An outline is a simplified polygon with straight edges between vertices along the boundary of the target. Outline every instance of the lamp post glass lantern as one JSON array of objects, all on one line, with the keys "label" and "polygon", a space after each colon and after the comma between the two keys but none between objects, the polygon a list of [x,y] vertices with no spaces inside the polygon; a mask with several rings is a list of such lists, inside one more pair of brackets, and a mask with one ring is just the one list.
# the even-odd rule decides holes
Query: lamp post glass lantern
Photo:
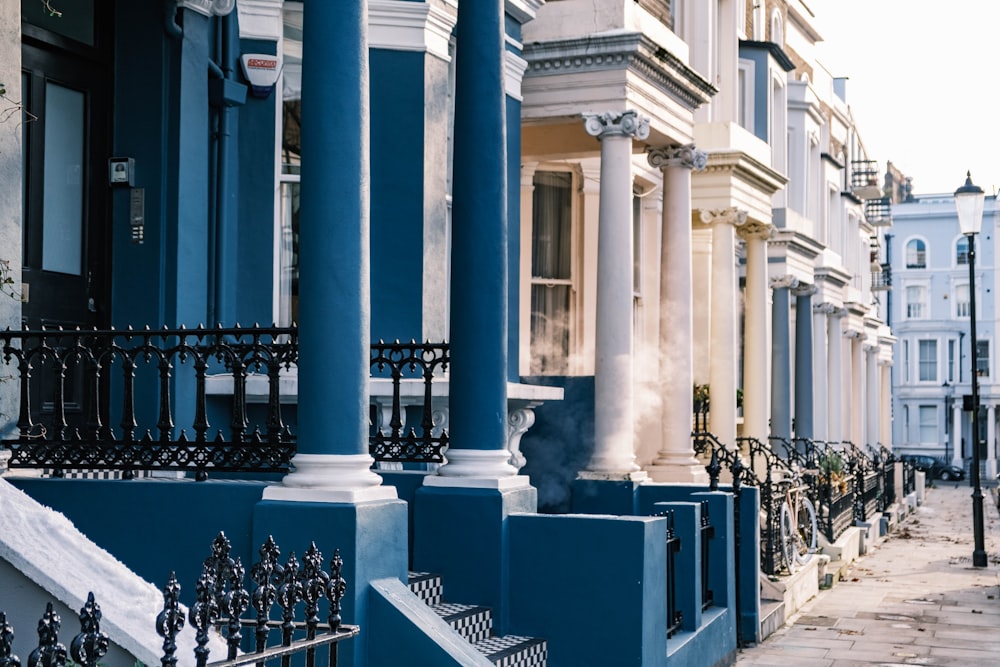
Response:
[{"label": "lamp post glass lantern", "polygon": [[971,418],[973,460],[970,478],[973,487],[972,506],[974,538],[973,567],[987,567],[987,560],[984,543],[983,502],[980,474],[979,416],[978,343],[976,331],[975,249],[975,236],[981,229],[985,197],[984,191],[971,182],[971,175],[967,172],[966,183],[955,191],[954,196],[960,229],[968,240],[969,287],[970,297],[970,327],[972,406],[972,420]]}]

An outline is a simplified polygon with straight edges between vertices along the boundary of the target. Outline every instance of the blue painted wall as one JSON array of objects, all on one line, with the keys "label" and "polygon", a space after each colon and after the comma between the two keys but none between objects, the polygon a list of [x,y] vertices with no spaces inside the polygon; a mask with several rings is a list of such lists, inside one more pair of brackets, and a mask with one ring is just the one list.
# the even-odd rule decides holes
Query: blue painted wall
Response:
[{"label": "blue painted wall", "polygon": [[371,335],[374,340],[421,339],[422,335],[425,131],[423,123],[425,96],[424,54],[371,48],[370,55],[371,161],[371,288],[372,300]]},{"label": "blue painted wall", "polygon": [[770,55],[766,48],[741,45],[739,49],[739,58],[753,60],[755,68],[755,75],[753,83],[754,117],[753,134],[762,140],[769,143],[769,120],[770,116],[768,112],[770,96],[770,79],[769,75]]},{"label": "blue painted wall", "polygon": [[538,489],[539,511],[547,513],[566,513],[572,509],[572,486],[578,472],[586,467],[594,448],[594,425],[593,416],[594,394],[594,376],[566,377],[547,376],[521,378],[525,383],[549,386],[560,386],[564,388],[564,400],[545,403],[535,409],[536,423],[522,438],[521,449],[527,461],[521,473],[529,476],[532,484]]},{"label": "blue painted wall", "polygon": [[516,515],[509,519],[511,589],[510,628],[513,633],[544,637],[548,640],[548,667],[578,667],[582,665],[664,665],[667,650],[665,593],[666,581],[665,519],[648,517]]}]

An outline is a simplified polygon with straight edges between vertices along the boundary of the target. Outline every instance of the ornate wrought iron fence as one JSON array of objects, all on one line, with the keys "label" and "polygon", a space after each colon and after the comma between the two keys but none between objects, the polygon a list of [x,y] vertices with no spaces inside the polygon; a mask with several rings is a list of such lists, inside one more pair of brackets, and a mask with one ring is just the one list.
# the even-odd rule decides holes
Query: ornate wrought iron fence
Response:
[{"label": "ornate wrought iron fence", "polygon": [[[312,543],[300,562],[292,552],[284,565],[279,563],[280,550],[271,537],[259,548],[260,560],[251,567],[249,576],[254,585],[252,593],[244,588],[245,569],[239,558],[232,559],[230,541],[221,532],[213,542],[210,556],[205,561],[196,586],[195,602],[186,615],[195,631],[195,659],[197,667],[205,667],[210,657],[210,637],[213,630],[225,635],[228,655],[225,660],[213,662],[211,667],[233,667],[252,664],[262,665],[277,659],[286,667],[294,654],[304,654],[307,665],[315,664],[318,651],[326,647],[329,667],[337,667],[338,643],[357,635],[360,628],[342,623],[341,603],[348,586],[341,575],[343,563],[338,550],[330,561],[328,570],[323,569],[323,554]],[[179,604],[180,585],[172,573],[164,589],[164,606],[156,620],[157,633],[164,638],[162,665],[169,667],[177,664],[177,638],[185,624],[185,616]],[[254,627],[254,649],[241,655],[242,632],[244,626]],[[325,598],[328,604],[328,614],[325,624],[320,621],[320,601]],[[268,646],[271,630],[280,630],[280,645]],[[303,605],[304,620],[296,622],[296,607]],[[276,604],[280,613],[280,619],[271,618]],[[252,606],[252,619],[243,617]]]},{"label": "ornate wrought iron fence", "polygon": [[[294,437],[282,422],[278,388],[279,373],[297,360],[297,342],[290,329],[252,327],[248,328],[75,331],[58,330],[2,332],[3,356],[6,364],[16,364],[19,373],[20,405],[16,438],[2,442],[11,451],[10,468],[48,468],[58,477],[64,469],[117,470],[129,479],[141,470],[186,470],[203,479],[211,471],[240,472],[286,471],[295,449]],[[218,428],[213,436],[206,396],[206,382],[212,371],[231,373],[233,386],[227,433]],[[249,372],[267,373],[271,394],[264,423],[250,430],[247,416],[246,379]],[[184,416],[184,426],[175,422]]]},{"label": "ornate wrought iron fence", "polygon": [[[111,647],[108,635],[100,630],[101,610],[91,591],[85,604],[79,612],[80,632],[72,639],[69,649],[58,640],[61,627],[61,619],[51,602],[47,603],[46,609],[37,626],[38,644],[30,653],[27,661],[28,665],[42,665],[47,666],[66,665],[68,656],[80,667],[96,667]],[[21,665],[20,659],[13,651],[14,629],[8,622],[6,612],[0,611],[0,665],[7,667],[17,667]]]},{"label": "ornate wrought iron fence", "polygon": [[[26,330],[0,332],[3,361],[17,370],[20,401],[16,436],[0,443],[11,452],[9,467],[44,469],[59,477],[67,470],[116,471],[128,479],[143,471],[183,471],[205,480],[209,473],[287,473],[297,440],[282,418],[281,379],[299,361],[296,327],[257,327],[249,328],[109,330]],[[380,342],[371,344],[372,383],[388,381],[387,408],[372,411],[370,451],[377,462],[441,463],[448,444],[448,431],[435,423],[433,382],[440,381],[450,363],[448,344]],[[266,378],[266,401],[261,412],[248,404],[248,382]],[[208,385],[220,381],[227,384],[231,401],[210,405]],[[420,411],[419,423],[407,426],[407,408]],[[213,422],[228,422],[219,429]]]}]

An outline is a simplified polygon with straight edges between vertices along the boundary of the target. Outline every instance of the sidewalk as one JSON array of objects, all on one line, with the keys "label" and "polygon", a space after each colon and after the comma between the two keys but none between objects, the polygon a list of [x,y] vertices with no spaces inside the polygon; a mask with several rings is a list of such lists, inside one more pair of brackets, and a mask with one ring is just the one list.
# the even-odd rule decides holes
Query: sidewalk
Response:
[{"label": "sidewalk", "polygon": [[973,537],[971,489],[967,481],[956,484],[941,482],[927,490],[925,501],[904,523],[856,563],[845,579],[814,598],[782,628],[757,647],[744,649],[737,655],[737,666],[777,666],[822,667],[926,665],[963,667],[1000,664],[1000,517],[991,492],[984,488],[984,529],[988,568],[972,568]]}]

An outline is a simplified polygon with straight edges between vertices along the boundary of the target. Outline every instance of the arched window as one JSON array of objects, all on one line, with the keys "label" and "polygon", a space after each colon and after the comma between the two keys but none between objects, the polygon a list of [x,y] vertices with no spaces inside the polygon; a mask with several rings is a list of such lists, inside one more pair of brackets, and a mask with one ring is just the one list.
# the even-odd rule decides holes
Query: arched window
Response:
[{"label": "arched window", "polygon": [[967,236],[961,236],[956,243],[956,264],[963,265],[967,265],[969,261],[969,241]]},{"label": "arched window", "polygon": [[906,268],[926,268],[926,245],[923,240],[917,239],[911,239],[906,246]]},{"label": "arched window", "polygon": [[784,47],[783,38],[783,22],[781,13],[778,9],[774,9],[771,15],[770,28],[770,41],[780,47]]}]

